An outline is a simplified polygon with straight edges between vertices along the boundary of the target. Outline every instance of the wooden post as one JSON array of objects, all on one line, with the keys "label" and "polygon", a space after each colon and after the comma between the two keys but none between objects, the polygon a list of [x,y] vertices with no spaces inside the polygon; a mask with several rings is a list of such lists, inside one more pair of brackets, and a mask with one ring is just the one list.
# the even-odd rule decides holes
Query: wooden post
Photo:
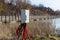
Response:
[{"label": "wooden post", "polygon": [[13,14],[12,16],[12,22],[13,20]]},{"label": "wooden post", "polygon": [[18,23],[19,21],[19,15],[20,15],[18,11]]},{"label": "wooden post", "polygon": [[9,24],[10,22],[10,14],[9,16]]},{"label": "wooden post", "polygon": [[15,16],[15,22],[16,20],[16,14]]},{"label": "wooden post", "polygon": [[6,16],[5,14],[5,19],[4,23],[8,23],[6,21]]},{"label": "wooden post", "polygon": [[2,14],[1,16],[1,23],[2,21]]}]

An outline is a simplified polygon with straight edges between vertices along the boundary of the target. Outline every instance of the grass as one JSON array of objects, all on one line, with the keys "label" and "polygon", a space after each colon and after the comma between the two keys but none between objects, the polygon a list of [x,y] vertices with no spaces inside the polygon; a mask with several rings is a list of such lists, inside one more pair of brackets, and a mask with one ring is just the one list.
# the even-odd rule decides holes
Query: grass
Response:
[{"label": "grass", "polygon": [[[7,40],[10,40],[11,39],[11,40],[15,40],[17,36],[16,35],[15,32],[18,27],[20,23],[7,23],[7,24],[2,23],[0,24],[0,38],[1,40],[6,40],[7,39]],[[40,25],[38,23],[36,24],[36,22],[34,22],[34,23],[30,22],[27,26],[29,26],[29,27],[27,27],[30,35],[31,40],[49,40],[49,38],[46,35],[46,34],[43,33],[42,35],[40,34],[41,31],[40,31],[40,28],[42,29],[40,26],[42,25]],[[51,34],[52,36],[55,36],[55,34]],[[37,35],[37,34],[39,34]],[[35,24],[34,23],[35,23]],[[39,26],[39,27],[38,27]],[[56,38],[56,37],[55,37]]]}]

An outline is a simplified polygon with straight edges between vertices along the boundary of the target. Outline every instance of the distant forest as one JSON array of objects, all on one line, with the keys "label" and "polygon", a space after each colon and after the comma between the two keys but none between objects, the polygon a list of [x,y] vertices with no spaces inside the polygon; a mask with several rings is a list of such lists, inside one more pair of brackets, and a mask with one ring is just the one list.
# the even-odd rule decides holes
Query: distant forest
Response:
[{"label": "distant forest", "polygon": [[29,9],[30,11],[30,15],[42,15],[46,14],[53,15],[60,15],[60,11],[58,10],[55,11],[49,7],[45,7],[44,5],[40,4],[39,6],[33,5],[32,5],[29,3],[24,3],[20,2],[15,6],[11,4],[7,4],[2,1],[0,1],[0,15],[20,15],[20,10],[23,9]]}]

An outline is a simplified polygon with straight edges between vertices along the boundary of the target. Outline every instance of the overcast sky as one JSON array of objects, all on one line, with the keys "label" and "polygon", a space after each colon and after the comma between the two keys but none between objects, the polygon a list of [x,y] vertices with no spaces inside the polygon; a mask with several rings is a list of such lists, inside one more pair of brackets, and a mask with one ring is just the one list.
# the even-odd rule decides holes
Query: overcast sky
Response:
[{"label": "overcast sky", "polygon": [[59,9],[60,11],[60,0],[30,0],[31,2],[31,4],[33,4],[37,5],[42,4],[47,7],[50,7],[55,10]]}]

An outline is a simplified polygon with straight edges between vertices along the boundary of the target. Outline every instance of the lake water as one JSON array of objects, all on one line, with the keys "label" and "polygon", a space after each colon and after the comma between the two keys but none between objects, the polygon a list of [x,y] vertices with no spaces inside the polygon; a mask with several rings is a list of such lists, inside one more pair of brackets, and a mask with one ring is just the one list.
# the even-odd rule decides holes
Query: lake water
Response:
[{"label": "lake water", "polygon": [[56,18],[58,19],[55,19],[56,29],[60,28],[60,18]]}]

